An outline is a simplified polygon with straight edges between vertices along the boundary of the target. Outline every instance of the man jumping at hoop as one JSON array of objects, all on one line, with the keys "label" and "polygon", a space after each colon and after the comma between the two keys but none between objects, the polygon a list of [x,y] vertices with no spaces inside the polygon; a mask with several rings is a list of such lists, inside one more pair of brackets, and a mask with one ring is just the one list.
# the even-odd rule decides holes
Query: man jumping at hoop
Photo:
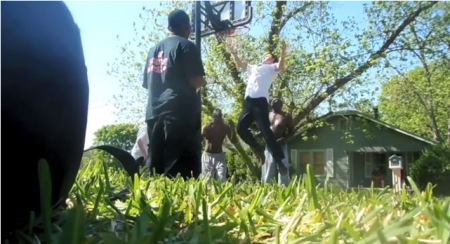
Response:
[{"label": "man jumping at hoop", "polygon": [[275,79],[280,71],[285,70],[285,60],[286,44],[282,40],[281,45],[282,50],[281,57],[279,62],[274,54],[269,53],[265,54],[262,64],[256,65],[247,64],[240,59],[232,47],[230,51],[234,58],[238,69],[247,70],[249,77],[245,94],[245,99],[243,105],[243,110],[240,115],[237,126],[237,133],[245,143],[249,145],[254,153],[260,158],[261,164],[265,163],[264,149],[265,147],[259,144],[249,129],[252,123],[255,122],[265,139],[267,147],[278,167],[281,175],[287,175],[287,169],[282,162],[285,156],[281,147],[277,142],[271,129],[271,124],[269,118],[269,90],[272,83]]}]

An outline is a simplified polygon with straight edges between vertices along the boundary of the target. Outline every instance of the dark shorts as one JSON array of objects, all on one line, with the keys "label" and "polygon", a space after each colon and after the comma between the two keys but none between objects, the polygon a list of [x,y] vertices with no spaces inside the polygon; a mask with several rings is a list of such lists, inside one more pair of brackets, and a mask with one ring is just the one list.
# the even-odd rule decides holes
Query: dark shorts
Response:
[{"label": "dark shorts", "polygon": [[196,120],[191,117],[185,119],[168,116],[161,116],[161,117],[147,121],[147,125],[149,130],[150,139],[149,146],[149,158],[146,165],[151,175],[154,171],[158,174],[164,174],[170,177],[174,177],[178,174],[185,178],[198,178],[201,172],[201,141],[200,132],[201,128],[200,119]]}]

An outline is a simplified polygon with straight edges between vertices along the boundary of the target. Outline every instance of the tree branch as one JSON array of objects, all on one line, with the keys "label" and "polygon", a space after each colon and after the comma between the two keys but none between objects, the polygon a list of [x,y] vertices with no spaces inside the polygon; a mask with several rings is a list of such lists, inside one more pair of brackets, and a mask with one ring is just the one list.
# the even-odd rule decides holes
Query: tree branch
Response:
[{"label": "tree branch", "polygon": [[276,1],[276,5],[272,13],[272,21],[270,29],[269,29],[267,41],[268,43],[266,50],[269,52],[273,52],[276,48],[277,42],[277,38],[276,37],[280,34],[281,30],[281,25],[283,13],[283,7],[287,6],[287,1]]},{"label": "tree branch", "polygon": [[384,53],[407,26],[411,23],[423,12],[429,9],[438,2],[428,2],[428,4],[420,6],[417,10],[408,15],[408,16],[392,34],[380,48],[368,58],[368,60],[348,75],[336,80],[334,84],[329,87],[324,93],[326,95],[318,97],[310,102],[294,119],[294,123],[298,123],[325,100],[328,96],[332,94],[345,85],[350,81],[363,73],[371,67],[372,67],[374,61],[378,59]]},{"label": "tree branch", "polygon": [[295,16],[299,13],[305,11],[306,7],[307,8],[314,3],[313,1],[309,1],[307,2],[302,2],[303,4],[303,6],[299,8],[297,8],[288,13],[283,19],[280,24],[280,30],[282,30],[289,20]]}]

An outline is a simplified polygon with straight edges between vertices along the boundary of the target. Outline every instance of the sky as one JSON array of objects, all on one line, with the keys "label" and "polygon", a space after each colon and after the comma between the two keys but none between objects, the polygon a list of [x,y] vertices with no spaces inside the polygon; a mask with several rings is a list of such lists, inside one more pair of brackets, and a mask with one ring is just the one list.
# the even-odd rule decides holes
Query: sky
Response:
[{"label": "sky", "polygon": [[[113,112],[114,108],[110,102],[115,94],[119,94],[121,92],[118,79],[107,74],[108,68],[107,64],[113,62],[120,54],[118,47],[120,43],[117,39],[117,35],[123,40],[127,40],[132,39],[135,35],[133,28],[133,22],[139,22],[139,15],[142,11],[142,7],[151,8],[158,8],[159,2],[141,1],[65,1],[81,31],[81,35],[88,74],[90,89],[88,122],[86,134],[85,149],[91,146],[94,138],[93,133],[104,125],[114,124],[116,120]],[[346,16],[350,13],[361,13],[357,18],[362,17],[362,2],[341,2],[342,6],[336,14],[337,18]]]},{"label": "sky", "polygon": [[133,22],[139,20],[139,15],[144,5],[149,8],[156,7],[157,2],[113,1],[98,2],[94,1],[65,1],[81,31],[81,35],[88,74],[90,89],[88,122],[86,134],[85,148],[90,147],[94,138],[93,133],[104,125],[115,124],[115,117],[113,113],[114,108],[109,101],[111,101],[114,94],[120,93],[119,83],[118,79],[107,74],[108,69],[107,64],[114,61],[119,54],[117,35],[123,38],[134,37]]}]

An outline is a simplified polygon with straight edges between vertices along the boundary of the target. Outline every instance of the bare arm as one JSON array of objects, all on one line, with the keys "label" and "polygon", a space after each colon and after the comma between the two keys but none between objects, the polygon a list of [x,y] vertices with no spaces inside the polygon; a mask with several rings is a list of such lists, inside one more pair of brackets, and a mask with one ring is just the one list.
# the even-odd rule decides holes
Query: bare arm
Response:
[{"label": "bare arm", "polygon": [[202,138],[205,138],[203,139],[208,140],[208,131],[210,127],[210,123],[208,124],[207,124],[203,127],[202,132]]},{"label": "bare arm", "polygon": [[294,126],[293,119],[291,115],[287,115],[286,117],[287,121],[287,126],[286,141],[290,139],[294,134]]},{"label": "bare arm", "polygon": [[239,69],[243,69],[243,70],[247,69],[248,63],[242,61],[238,56],[236,52],[231,52],[232,55],[234,59],[236,64],[236,68]]},{"label": "bare arm", "polygon": [[206,130],[207,126],[205,125],[202,129],[202,137],[205,138],[206,138]]},{"label": "bare arm", "polygon": [[285,69],[285,64],[286,48],[286,44],[283,40],[281,43],[282,47],[282,52],[280,57],[280,61],[276,64],[276,68],[275,70],[279,72],[284,71]]},{"label": "bare arm", "polygon": [[181,62],[183,69],[184,73],[189,80],[190,85],[197,89],[198,89],[206,85],[206,82],[204,78],[205,73],[201,57],[196,46],[192,42],[188,42],[182,46],[182,51]]},{"label": "bare arm", "polygon": [[206,85],[206,81],[205,81],[204,77],[193,77],[190,79],[190,83],[194,88],[198,89]]},{"label": "bare arm", "polygon": [[146,147],[141,139],[138,139],[137,143],[139,148],[139,149],[144,156],[145,159],[147,156],[147,152],[148,154]]}]

